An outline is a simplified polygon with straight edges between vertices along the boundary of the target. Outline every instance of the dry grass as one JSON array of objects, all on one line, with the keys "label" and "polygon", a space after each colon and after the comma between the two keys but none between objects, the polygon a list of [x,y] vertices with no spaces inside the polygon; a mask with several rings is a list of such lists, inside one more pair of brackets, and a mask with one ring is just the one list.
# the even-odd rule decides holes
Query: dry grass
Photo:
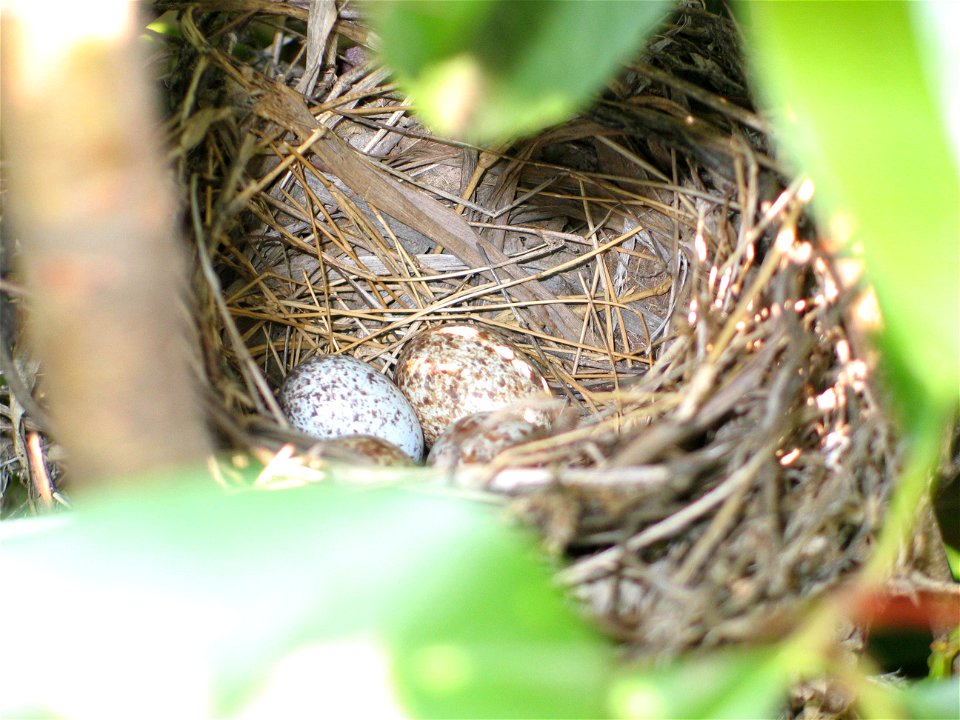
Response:
[{"label": "dry grass", "polygon": [[204,372],[212,417],[226,442],[274,458],[289,442],[304,452],[312,443],[288,429],[273,394],[288,369],[314,353],[349,353],[390,372],[404,337],[428,325],[463,319],[507,332],[540,366],[566,408],[550,436],[506,451],[488,466],[463,470],[452,483],[509,499],[514,512],[540,527],[549,546],[569,559],[561,576],[617,634],[645,653],[663,657],[685,648],[760,638],[800,604],[834,586],[863,561],[895,468],[894,442],[866,381],[870,368],[846,328],[851,293],[837,277],[832,258],[820,251],[806,214],[809,186],[785,181],[766,143],[764,122],[751,109],[732,24],[691,5],[662,30],[644,57],[625,71],[591,110],[563,126],[502,148],[476,148],[434,137],[419,125],[383,70],[365,60],[366,28],[359,17],[340,15],[327,38],[307,34],[306,12],[294,4],[189,3],[180,17],[185,36],[169,81],[176,104],[167,128],[187,197],[199,261],[196,276]]}]

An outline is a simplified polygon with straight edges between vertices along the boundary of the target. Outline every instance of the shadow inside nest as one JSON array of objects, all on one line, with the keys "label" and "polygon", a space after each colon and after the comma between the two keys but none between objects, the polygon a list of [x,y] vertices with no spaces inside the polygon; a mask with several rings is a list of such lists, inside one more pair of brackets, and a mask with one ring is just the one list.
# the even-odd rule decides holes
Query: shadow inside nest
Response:
[{"label": "shadow inside nest", "polygon": [[418,124],[382,69],[363,61],[366,29],[359,18],[343,17],[336,24],[340,51],[313,83],[301,81],[302,11],[283,5],[272,42],[240,61],[218,29],[228,25],[235,42],[257,24],[211,6],[184,14],[185,43],[177,71],[186,94],[171,131],[192,208],[200,259],[201,332],[212,416],[227,443],[274,452],[288,441],[305,450],[313,443],[289,430],[273,394],[288,370],[313,354],[348,353],[390,373],[405,337],[425,327],[464,320],[504,332],[533,359],[569,410],[553,433],[506,450],[487,465],[460,468],[452,482],[507,498],[514,513],[540,528],[548,546],[570,560],[560,576],[615,633],[646,653],[667,657],[685,648],[762,638],[794,606],[835,586],[864,560],[896,467],[895,442],[868,384],[869,365],[848,327],[855,286],[839,277],[833,258],[818,249],[806,212],[810,189],[800,181],[786,183],[767,142],[765,122],[752,109],[733,24],[694,5],[686,4],[591,108],[569,123],[503,148],[477,148],[435,137]]}]

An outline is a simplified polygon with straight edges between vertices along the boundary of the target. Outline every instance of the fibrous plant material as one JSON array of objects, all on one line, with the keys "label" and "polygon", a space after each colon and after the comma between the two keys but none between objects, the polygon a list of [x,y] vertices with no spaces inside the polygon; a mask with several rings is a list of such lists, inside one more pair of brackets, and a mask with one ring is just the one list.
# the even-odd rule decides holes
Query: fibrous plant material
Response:
[{"label": "fibrous plant material", "polygon": [[450,481],[509,500],[513,511],[540,527],[548,545],[569,560],[560,577],[621,637],[643,652],[664,658],[689,647],[762,638],[797,606],[835,586],[864,561],[896,467],[896,443],[869,385],[870,363],[849,325],[857,287],[818,240],[805,212],[814,188],[802,179],[787,181],[766,141],[766,123],[752,110],[732,22],[687,3],[587,114],[507,147],[482,148],[437,138],[419,124],[383,69],[369,61],[367,27],[347,6],[318,38],[305,9],[292,4],[202,2],[176,5],[182,35],[169,83],[176,103],[167,126],[189,204],[199,259],[197,277],[211,410],[224,439],[270,458],[288,442],[305,451],[312,443],[287,428],[273,395],[286,373],[309,354],[347,353],[392,373],[403,341],[428,326],[465,322],[502,332],[537,365],[564,406],[548,432],[501,452],[488,464],[457,467]]}]

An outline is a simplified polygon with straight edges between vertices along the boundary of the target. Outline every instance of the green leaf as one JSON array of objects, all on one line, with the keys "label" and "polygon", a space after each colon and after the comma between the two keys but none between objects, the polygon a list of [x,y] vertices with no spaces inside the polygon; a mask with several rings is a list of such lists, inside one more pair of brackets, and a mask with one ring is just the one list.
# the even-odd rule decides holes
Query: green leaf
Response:
[{"label": "green leaf", "polygon": [[924,680],[910,683],[904,688],[895,692],[898,700],[906,708],[908,718],[931,720],[939,719],[952,720],[960,716],[960,695],[957,678],[949,678],[942,680]]},{"label": "green leaf", "polygon": [[271,492],[244,492],[225,498],[201,472],[171,490],[139,491],[105,497],[76,512],[54,518],[4,523],[0,573],[4,579],[2,611],[10,619],[0,659],[3,713],[34,712],[97,716],[224,716],[249,711],[273,717],[330,715],[379,716],[416,713],[426,716],[599,716],[610,655],[604,643],[577,618],[549,581],[549,573],[527,537],[505,526],[491,509],[416,490],[360,490],[326,485]]},{"label": "green leaf", "polygon": [[785,700],[791,682],[803,673],[819,669],[820,659],[801,638],[798,643],[795,638],[777,646],[721,651],[685,660],[663,668],[626,674],[615,683],[611,691],[611,705],[614,716],[639,719],[672,717],[695,718],[754,718],[773,717]]},{"label": "green leaf", "polygon": [[428,125],[440,133],[484,142],[505,140],[564,120],[589,101],[622,62],[639,49],[644,36],[652,32],[673,3],[660,0],[632,1],[613,0],[557,2],[546,0],[478,0],[452,3],[434,0],[391,1],[368,4],[382,43],[384,61],[394,69]]},{"label": "green leaf", "polygon": [[960,581],[960,551],[956,548],[946,545],[945,548],[947,558],[954,580]]},{"label": "green leaf", "polygon": [[960,183],[955,154],[947,136],[937,91],[943,86],[930,79],[929,62],[914,26],[909,2],[744,3],[749,18],[748,37],[754,50],[752,66],[777,116],[782,144],[817,185],[815,207],[825,228],[853,227],[853,239],[863,241],[868,272],[881,303],[885,325],[879,344],[910,433],[942,426],[960,391],[960,211]]}]

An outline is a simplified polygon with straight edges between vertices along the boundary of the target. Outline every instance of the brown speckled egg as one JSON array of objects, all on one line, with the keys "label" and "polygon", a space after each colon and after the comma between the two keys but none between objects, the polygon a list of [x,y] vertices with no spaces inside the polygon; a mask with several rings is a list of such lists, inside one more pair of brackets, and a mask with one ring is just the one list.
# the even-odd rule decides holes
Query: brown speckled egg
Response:
[{"label": "brown speckled egg", "polygon": [[514,414],[494,413],[477,413],[457,420],[435,442],[427,458],[427,464],[440,468],[452,470],[462,465],[489,463],[501,452],[524,442],[545,436],[547,430],[542,426],[531,423]]},{"label": "brown speckled egg", "polygon": [[[417,334],[405,343],[398,358],[395,382],[414,407],[422,427],[425,442],[428,447],[453,423],[464,416],[501,409],[524,399],[549,397],[548,385],[542,375],[517,347],[499,333],[468,324],[456,324],[429,329]],[[526,419],[538,424],[547,422],[543,413],[529,408]]]},{"label": "brown speckled egg", "polygon": [[350,435],[331,440],[331,445],[336,448],[345,450],[358,456],[370,465],[396,467],[412,466],[414,464],[411,456],[392,443],[371,435]]},{"label": "brown speckled egg", "polygon": [[302,363],[289,373],[280,390],[279,396],[280,404],[292,426],[309,435],[322,439],[353,435],[373,435],[396,445],[415,460],[419,461],[423,453],[422,433],[413,408],[397,387],[386,377],[364,362],[348,356],[320,356]]}]

